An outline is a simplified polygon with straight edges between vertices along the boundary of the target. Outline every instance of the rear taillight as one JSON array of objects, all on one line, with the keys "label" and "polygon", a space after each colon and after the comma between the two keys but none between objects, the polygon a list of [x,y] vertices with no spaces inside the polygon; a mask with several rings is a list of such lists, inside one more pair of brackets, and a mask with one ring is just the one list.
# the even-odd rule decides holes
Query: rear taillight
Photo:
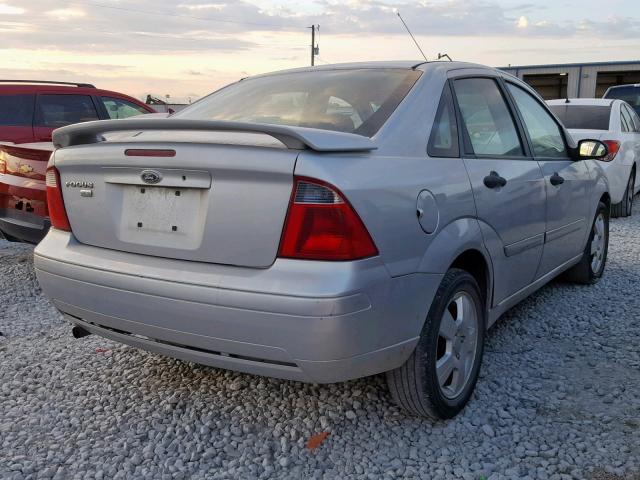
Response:
[{"label": "rear taillight", "polygon": [[603,143],[607,146],[608,152],[608,153],[603,159],[603,161],[607,161],[608,162],[613,160],[616,156],[620,148],[620,142],[615,140],[603,140]]},{"label": "rear taillight", "polygon": [[353,208],[336,188],[317,180],[296,177],[292,196],[284,229],[279,253],[279,257],[313,260],[336,261],[355,260],[377,255],[378,251],[363,223]]},{"label": "rear taillight", "polygon": [[60,178],[58,170],[54,167],[49,167],[46,171],[46,184],[47,206],[51,224],[54,228],[67,231],[71,231],[71,229],[65,208],[62,193]]}]

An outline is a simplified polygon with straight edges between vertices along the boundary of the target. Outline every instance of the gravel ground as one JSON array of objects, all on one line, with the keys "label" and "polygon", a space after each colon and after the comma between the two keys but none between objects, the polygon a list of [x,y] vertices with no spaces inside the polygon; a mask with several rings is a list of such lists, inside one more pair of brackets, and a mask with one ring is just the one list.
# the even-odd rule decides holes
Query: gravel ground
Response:
[{"label": "gravel ground", "polygon": [[[0,241],[0,347],[0,479],[54,478],[77,479],[357,478],[568,479],[640,479],[640,322],[640,213],[633,218],[612,221],[610,253],[605,279],[592,288],[554,282],[508,313],[489,334],[482,375],[473,399],[461,416],[446,423],[434,423],[405,415],[392,404],[382,378],[376,377],[330,386],[308,385],[217,370],[136,350],[93,336],[74,341],[67,326],[39,290],[32,270],[31,247]],[[327,431],[328,437],[314,450],[307,447],[309,437]]]}]

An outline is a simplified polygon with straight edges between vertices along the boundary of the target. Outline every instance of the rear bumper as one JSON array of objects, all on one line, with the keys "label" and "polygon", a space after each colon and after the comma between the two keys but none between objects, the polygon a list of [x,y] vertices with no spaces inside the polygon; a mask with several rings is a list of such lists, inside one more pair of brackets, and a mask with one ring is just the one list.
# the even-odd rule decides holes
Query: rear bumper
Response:
[{"label": "rear bumper", "polygon": [[331,383],[379,373],[400,366],[413,351],[429,307],[442,276],[418,274],[392,278],[378,258],[346,263],[311,262],[279,259],[269,269],[252,269],[164,259],[102,249],[79,244],[69,233],[52,230],[35,251],[36,271],[43,290],[71,322],[108,338],[151,351],[203,364],[250,373],[318,383]]},{"label": "rear bumper", "polygon": [[15,209],[10,209],[0,208],[0,231],[18,239],[32,243],[38,243],[44,238],[50,226],[50,222],[48,218],[41,217],[32,213],[20,211]]}]

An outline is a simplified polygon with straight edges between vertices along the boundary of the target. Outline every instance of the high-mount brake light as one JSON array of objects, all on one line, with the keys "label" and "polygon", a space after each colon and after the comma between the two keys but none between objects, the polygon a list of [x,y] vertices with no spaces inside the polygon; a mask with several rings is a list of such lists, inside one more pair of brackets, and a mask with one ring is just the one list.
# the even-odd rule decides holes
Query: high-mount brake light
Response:
[{"label": "high-mount brake light", "polygon": [[60,230],[71,231],[71,228],[65,208],[64,203],[59,172],[55,167],[49,167],[46,171],[46,191],[48,211],[52,227]]},{"label": "high-mount brake light", "polygon": [[345,261],[356,260],[377,255],[378,251],[364,224],[353,208],[336,188],[318,180],[301,177],[295,177],[293,191],[285,224],[279,252],[279,257],[312,260],[335,261]]},{"label": "high-mount brake light", "polygon": [[125,149],[125,156],[150,157],[175,157],[176,151],[172,149]]}]

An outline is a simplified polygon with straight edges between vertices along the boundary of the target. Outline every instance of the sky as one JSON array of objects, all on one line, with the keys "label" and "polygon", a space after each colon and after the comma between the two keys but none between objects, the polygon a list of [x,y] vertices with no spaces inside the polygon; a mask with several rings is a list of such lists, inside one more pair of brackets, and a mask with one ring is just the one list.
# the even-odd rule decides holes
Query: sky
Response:
[{"label": "sky", "polygon": [[445,52],[455,60],[471,61],[495,66],[624,60],[640,60],[640,0],[531,1],[521,0],[305,0],[296,1],[264,0],[0,0],[0,78],[88,82],[140,98],[150,94],[185,103],[248,75],[310,65],[310,24],[319,25],[317,64],[375,60],[421,59],[421,55],[394,12],[400,12],[430,60]]}]

